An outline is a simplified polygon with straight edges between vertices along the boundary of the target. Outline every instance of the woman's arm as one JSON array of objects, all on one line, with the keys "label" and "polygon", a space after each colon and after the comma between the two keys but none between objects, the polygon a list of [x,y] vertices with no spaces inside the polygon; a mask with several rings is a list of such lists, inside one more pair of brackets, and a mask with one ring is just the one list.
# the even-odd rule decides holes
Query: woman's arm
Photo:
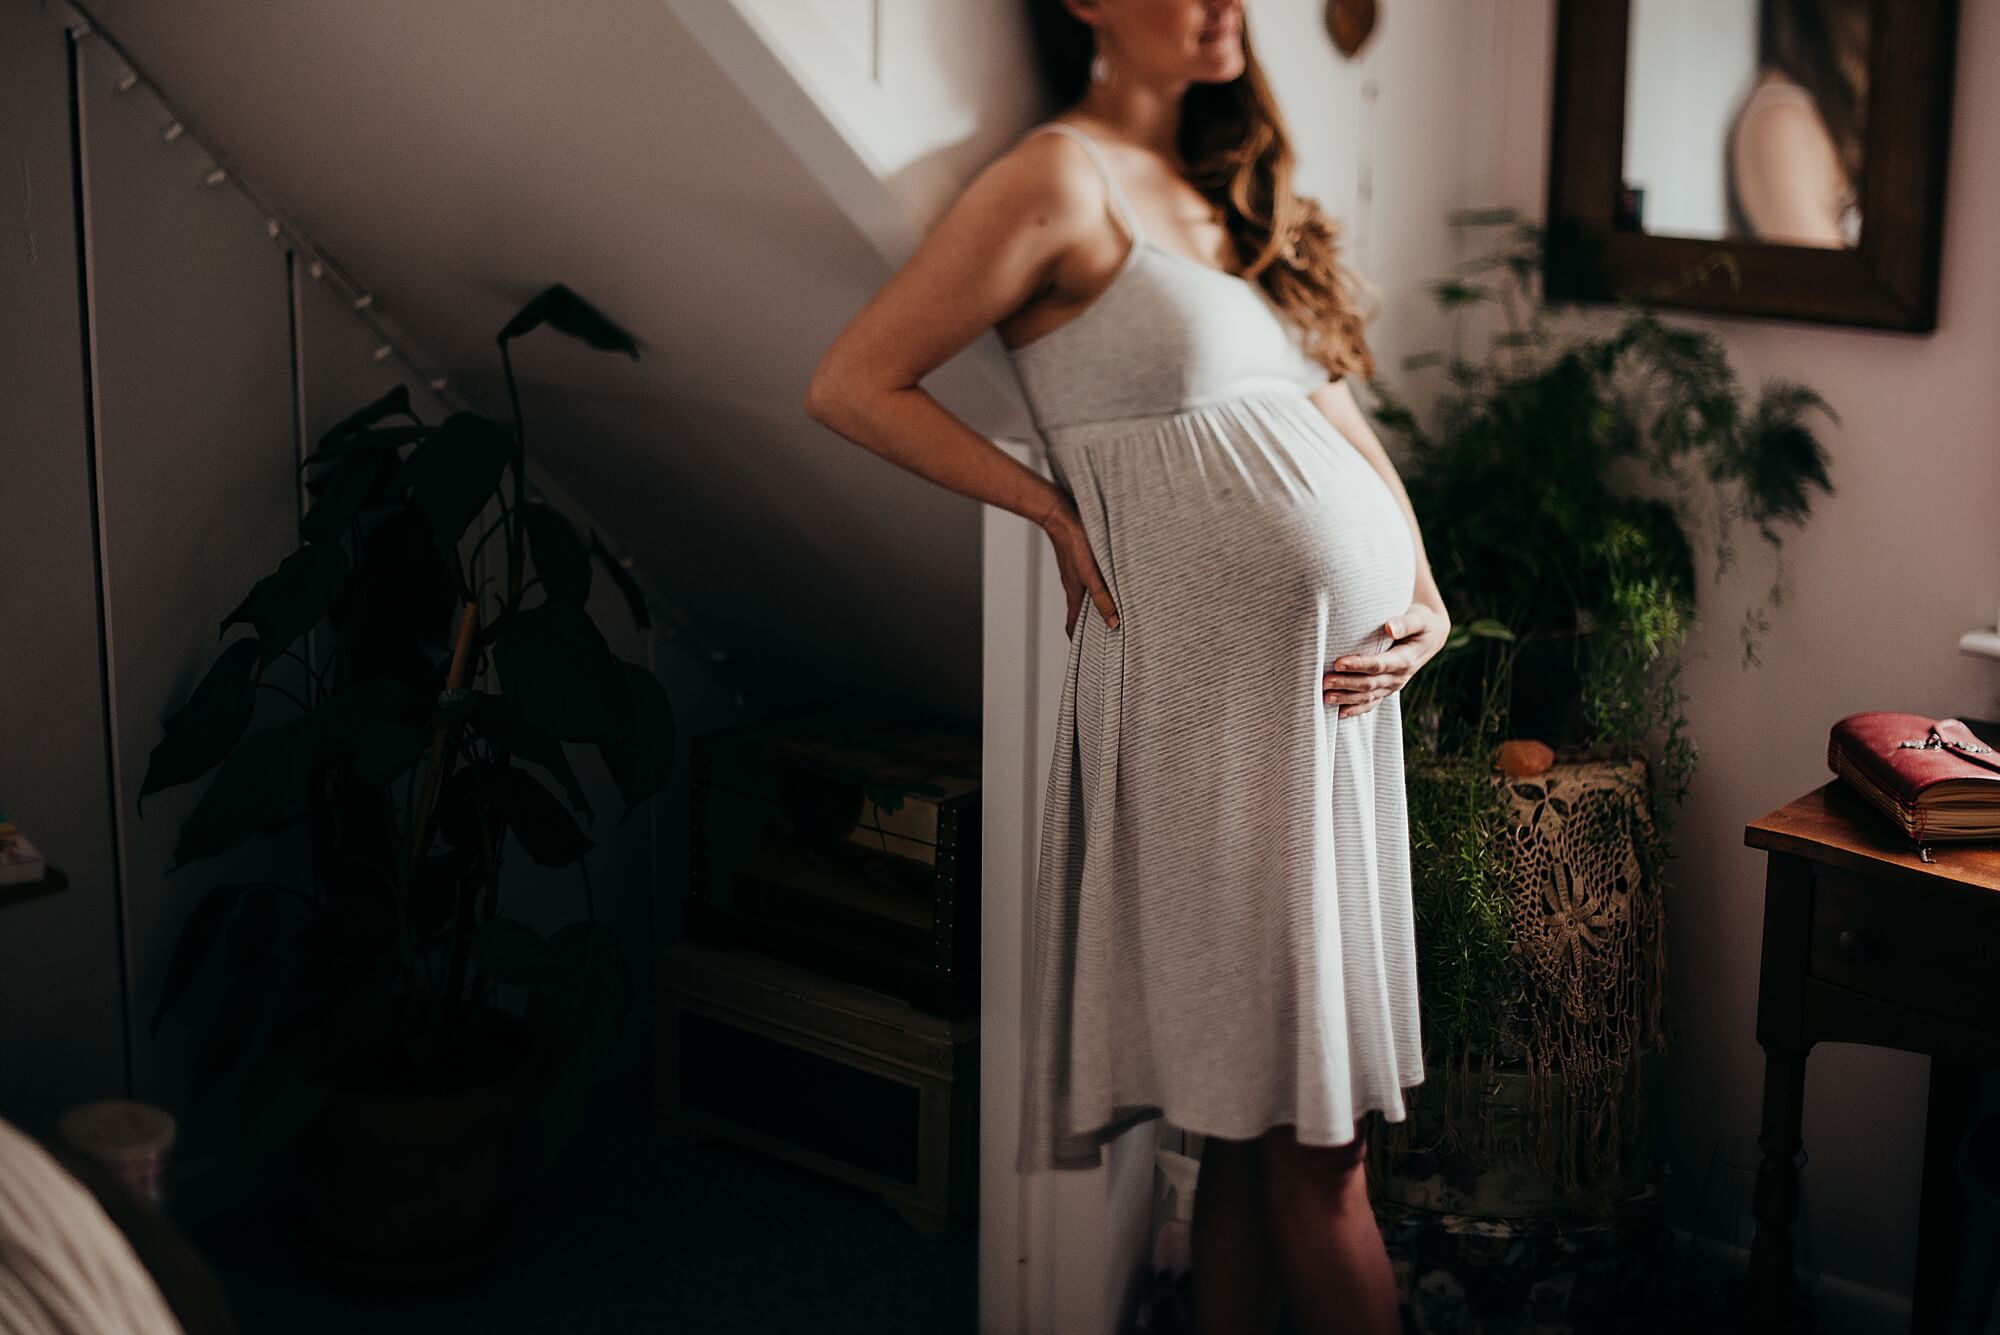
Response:
[{"label": "woman's arm", "polygon": [[1346,376],[1322,386],[1310,396],[1330,422],[1381,476],[1402,510],[1412,536],[1417,572],[1409,610],[1383,625],[1393,644],[1381,653],[1347,655],[1335,660],[1322,679],[1323,700],[1341,703],[1340,716],[1365,712],[1392,691],[1401,688],[1415,671],[1441,648],[1450,630],[1450,619],[1428,560],[1419,522],[1395,467],[1355,399]]},{"label": "woman's arm", "polygon": [[1108,625],[1116,627],[1118,613],[1067,493],[992,443],[921,388],[920,380],[993,326],[1057,285],[1057,267],[1086,241],[1105,236],[1105,194],[1086,158],[1060,134],[1028,135],[976,176],[905,263],[839,333],[814,369],[803,405],[808,416],[899,466],[961,494],[1034,520],[1051,538],[1069,603],[1066,631],[1073,629],[1082,598],[1089,595]]},{"label": "woman's arm", "polygon": [[962,494],[1039,522],[1063,495],[1056,486],[999,449],[919,386],[921,379],[1041,292],[1065,249],[1074,242],[1078,194],[1059,165],[1057,135],[1030,136],[983,170],[937,222],[911,257],[858,312],[827,349],[813,372],[804,404],[807,415],[892,462]]},{"label": "woman's arm", "polygon": [[1346,376],[1315,390],[1311,397],[1328,419],[1383,478],[1402,510],[1410,529],[1416,553],[1418,573],[1413,599],[1434,609],[1442,616],[1445,612],[1442,597],[1430,568],[1419,523],[1397,471],[1352,394]]}]

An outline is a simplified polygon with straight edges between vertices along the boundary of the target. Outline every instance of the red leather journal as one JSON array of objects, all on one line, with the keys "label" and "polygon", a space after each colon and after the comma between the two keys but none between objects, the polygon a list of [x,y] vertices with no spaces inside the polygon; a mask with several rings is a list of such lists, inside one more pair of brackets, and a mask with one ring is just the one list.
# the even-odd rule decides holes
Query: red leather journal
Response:
[{"label": "red leather journal", "polygon": [[1911,839],[1922,842],[2000,838],[2000,754],[1958,719],[1937,720],[1909,713],[1871,711],[1850,715],[1832,726],[1828,747],[1828,764],[1837,775],[1898,824]]}]

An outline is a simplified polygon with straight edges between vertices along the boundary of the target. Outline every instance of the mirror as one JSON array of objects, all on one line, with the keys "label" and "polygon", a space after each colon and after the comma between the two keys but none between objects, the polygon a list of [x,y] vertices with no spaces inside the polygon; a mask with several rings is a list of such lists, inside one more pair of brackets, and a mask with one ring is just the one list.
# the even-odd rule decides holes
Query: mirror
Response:
[{"label": "mirror", "polygon": [[1550,300],[1640,299],[1655,304],[1912,330],[1933,329],[1956,18],[1953,0],[1896,0],[1892,22],[1888,0],[1560,0],[1545,291]]}]

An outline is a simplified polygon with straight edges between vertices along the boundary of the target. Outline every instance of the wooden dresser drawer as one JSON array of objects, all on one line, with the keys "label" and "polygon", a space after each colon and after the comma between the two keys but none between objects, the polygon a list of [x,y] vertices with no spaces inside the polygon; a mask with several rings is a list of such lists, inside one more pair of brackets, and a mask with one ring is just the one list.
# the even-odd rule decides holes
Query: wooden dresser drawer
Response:
[{"label": "wooden dresser drawer", "polygon": [[1809,969],[1811,976],[1928,1015],[2000,1029],[2000,919],[1962,903],[1919,892],[1901,895],[1821,872],[1815,888]]}]

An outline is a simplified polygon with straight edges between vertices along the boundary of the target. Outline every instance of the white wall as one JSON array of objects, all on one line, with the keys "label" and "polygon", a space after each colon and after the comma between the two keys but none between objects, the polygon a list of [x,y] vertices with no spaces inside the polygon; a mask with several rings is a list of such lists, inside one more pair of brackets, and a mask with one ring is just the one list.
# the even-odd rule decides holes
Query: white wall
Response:
[{"label": "white wall", "polygon": [[[811,168],[721,71],[664,0],[406,5],[399,0],[351,0],[336,6],[193,0],[169,8],[123,0],[90,0],[89,9],[252,180],[352,271],[453,379],[487,402],[502,402],[491,335],[520,302],[551,281],[565,281],[639,338],[642,362],[552,345],[522,367],[531,427],[544,435],[546,468],[601,523],[623,536],[642,571],[732,663],[734,679],[761,704],[796,704],[800,690],[932,710],[970,722],[978,713],[977,507],[838,440],[799,408],[816,357],[886,273],[882,253],[836,202],[812,186]],[[940,369],[933,382],[982,430],[1001,426],[1011,406],[989,377],[960,363]],[[696,14],[729,19],[729,0],[686,0]]]}]

